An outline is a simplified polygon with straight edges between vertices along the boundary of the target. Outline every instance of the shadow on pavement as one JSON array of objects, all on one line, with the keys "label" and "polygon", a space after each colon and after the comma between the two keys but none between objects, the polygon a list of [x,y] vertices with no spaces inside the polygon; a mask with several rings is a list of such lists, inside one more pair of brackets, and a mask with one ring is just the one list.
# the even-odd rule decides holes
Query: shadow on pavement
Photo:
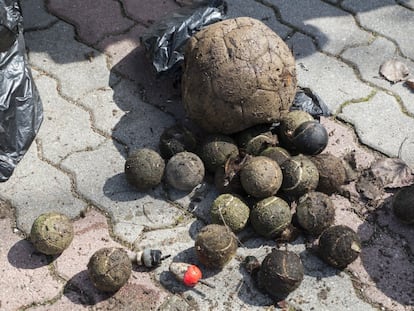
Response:
[{"label": "shadow on pavement", "polygon": [[19,269],[35,269],[43,267],[48,265],[57,257],[49,256],[45,255],[36,251],[33,246],[32,243],[27,240],[20,240],[13,245],[10,249],[7,255],[9,263],[13,266]]}]

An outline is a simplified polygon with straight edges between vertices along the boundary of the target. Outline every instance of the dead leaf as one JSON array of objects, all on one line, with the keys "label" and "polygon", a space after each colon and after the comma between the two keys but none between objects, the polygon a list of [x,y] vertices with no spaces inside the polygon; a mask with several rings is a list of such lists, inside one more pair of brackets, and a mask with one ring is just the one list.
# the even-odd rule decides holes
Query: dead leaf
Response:
[{"label": "dead leaf", "polygon": [[379,71],[382,76],[389,81],[393,83],[406,80],[406,79],[409,74],[409,68],[403,63],[399,61],[393,59],[385,62],[380,66],[380,70]]},{"label": "dead leaf", "polygon": [[405,85],[409,88],[414,91],[414,78],[409,78],[411,79],[407,79],[405,82]]},{"label": "dead leaf", "polygon": [[402,160],[397,158],[386,158],[377,161],[372,164],[370,169],[373,176],[381,182],[384,188],[398,188],[408,186],[414,183],[414,173],[410,167]]}]

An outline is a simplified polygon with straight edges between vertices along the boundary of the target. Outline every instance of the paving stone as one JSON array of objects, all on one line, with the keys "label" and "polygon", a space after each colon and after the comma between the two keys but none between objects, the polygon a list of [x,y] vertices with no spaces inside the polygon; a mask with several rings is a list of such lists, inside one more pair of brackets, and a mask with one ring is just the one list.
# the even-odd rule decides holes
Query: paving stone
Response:
[{"label": "paving stone", "polygon": [[304,87],[309,87],[319,95],[325,101],[331,113],[336,113],[339,107],[345,102],[355,99],[365,98],[373,91],[371,87],[361,82],[350,67],[337,59],[326,55],[317,51],[311,39],[304,35],[297,33],[288,40],[288,43],[291,48],[296,59],[296,66],[299,86]]},{"label": "paving stone", "polygon": [[175,1],[171,0],[162,0],[144,1],[124,0],[120,0],[124,8],[127,15],[137,21],[139,21],[147,25],[149,25],[159,20],[163,17],[168,16],[174,11],[178,9],[179,5]]},{"label": "paving stone", "polygon": [[98,5],[96,1],[88,0],[74,0],[69,2],[54,0],[50,0],[47,5],[49,10],[55,15],[75,25],[79,39],[83,42],[91,45],[96,43],[107,35],[111,34],[124,32],[125,30],[134,25],[134,22],[123,16],[121,6],[118,1],[108,0],[101,0]]},{"label": "paving stone", "polygon": [[25,35],[26,44],[29,50],[28,56],[30,65],[39,70],[45,71],[58,79],[59,83],[59,88],[62,95],[75,101],[84,94],[96,89],[107,86],[109,79],[109,71],[106,64],[106,60],[104,55],[100,55],[99,52],[80,43],[74,40],[74,34],[73,27],[63,22],[58,22],[46,30],[29,32]]},{"label": "paving stone", "polygon": [[401,153],[400,157],[412,168],[414,168],[414,152],[413,154],[414,146],[414,138],[412,137],[410,137],[406,139],[408,140],[403,141],[401,148]]},{"label": "paving stone", "polygon": [[[366,43],[372,39],[372,35],[360,29],[355,22],[354,18],[348,13],[336,7],[318,0],[309,0],[305,1],[297,0],[292,1],[276,0],[265,0],[265,3],[269,3],[277,7],[281,14],[283,20],[298,28],[302,31],[315,37],[319,48],[329,53],[336,54],[348,46]],[[313,52],[308,51],[307,55]]]},{"label": "paving stone", "polygon": [[56,81],[46,76],[42,76],[36,79],[36,83],[42,100],[44,112],[44,120],[37,136],[40,143],[43,157],[56,164],[57,164],[64,158],[71,153],[88,148],[94,148],[100,144],[105,138],[92,131],[90,121],[90,116],[88,112],[68,102],[58,95]]},{"label": "paving stone", "polygon": [[127,183],[124,173],[125,157],[120,153],[121,147],[116,147],[113,142],[108,140],[108,141],[95,150],[76,153],[71,155],[62,162],[62,166],[75,174],[75,187],[81,194],[99,208],[105,212],[111,217],[114,233],[123,240],[132,243],[142,231],[145,228],[153,229],[173,225],[183,216],[183,211],[165,200],[161,187],[154,188],[156,190],[145,192],[139,192]]},{"label": "paving stone", "polygon": [[350,61],[356,65],[363,79],[390,91],[400,96],[404,104],[408,111],[414,114],[414,109],[413,92],[408,89],[403,83],[397,83],[393,84],[384,79],[379,73],[380,66],[386,61],[391,59],[395,59],[400,61],[407,65],[411,73],[414,72],[414,63],[406,59],[399,57],[395,45],[390,41],[382,37],[378,37],[368,46],[363,46],[347,49],[342,55],[343,58]]},{"label": "paving stone", "polygon": [[[395,98],[382,92],[378,92],[373,98],[366,102],[347,105],[343,109],[339,117],[345,121],[351,123],[355,128],[361,142],[391,157],[397,157],[401,146],[406,137],[412,137],[414,133],[414,119],[403,114]],[[394,121],[399,119],[399,123]],[[408,149],[411,145],[406,145]],[[380,120],[375,122],[371,120]]]},{"label": "paving stone", "polygon": [[395,40],[398,44],[403,54],[408,57],[414,60],[414,51],[412,47],[412,33],[408,30],[414,28],[414,12],[411,10],[395,4],[395,1],[391,0],[366,1],[350,0],[345,0],[341,5],[345,8],[350,10],[355,13],[362,26],[368,29],[379,33],[387,37]]},{"label": "paving stone", "polygon": [[407,7],[408,8],[412,9],[413,11],[414,9],[414,0],[396,0],[397,3]]},{"label": "paving stone", "polygon": [[29,233],[33,222],[40,214],[53,211],[62,213],[72,218],[78,216],[81,211],[86,207],[86,203],[75,197],[71,190],[71,182],[69,178],[65,173],[42,161],[37,156],[37,147],[34,142],[28,151],[17,167],[9,180],[5,183],[0,184],[0,189],[1,197],[11,202],[16,211],[16,217],[17,227],[26,233]]},{"label": "paving stone", "polygon": [[42,0],[33,0],[29,1],[21,1],[20,4],[22,11],[23,20],[23,24],[25,31],[36,29],[45,28],[49,26],[58,20],[56,17],[48,13],[45,8],[44,1]]}]

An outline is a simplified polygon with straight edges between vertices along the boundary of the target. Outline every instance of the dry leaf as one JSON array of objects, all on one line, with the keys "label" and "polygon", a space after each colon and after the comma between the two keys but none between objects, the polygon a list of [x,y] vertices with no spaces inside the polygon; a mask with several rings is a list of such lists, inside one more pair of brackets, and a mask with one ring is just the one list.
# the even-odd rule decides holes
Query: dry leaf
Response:
[{"label": "dry leaf", "polygon": [[373,163],[370,169],[373,176],[381,182],[384,188],[396,188],[408,186],[414,183],[414,174],[412,170],[405,162],[400,159],[396,158],[387,158],[379,160]]},{"label": "dry leaf", "polygon": [[405,82],[405,85],[412,90],[414,90],[414,78],[409,78],[411,79],[407,79]]},{"label": "dry leaf", "polygon": [[406,79],[409,74],[409,68],[403,63],[399,61],[393,59],[385,62],[380,66],[380,70],[379,71],[382,76],[389,81],[395,83],[397,82],[406,80]]}]

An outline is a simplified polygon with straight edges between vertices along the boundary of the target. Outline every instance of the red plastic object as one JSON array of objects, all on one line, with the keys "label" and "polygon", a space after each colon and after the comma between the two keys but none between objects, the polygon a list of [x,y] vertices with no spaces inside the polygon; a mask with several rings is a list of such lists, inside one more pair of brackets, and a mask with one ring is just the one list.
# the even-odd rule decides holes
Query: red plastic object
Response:
[{"label": "red plastic object", "polygon": [[194,265],[190,265],[185,273],[184,272],[183,282],[186,286],[193,287],[197,284],[202,277],[202,273],[200,269],[196,266]]}]

